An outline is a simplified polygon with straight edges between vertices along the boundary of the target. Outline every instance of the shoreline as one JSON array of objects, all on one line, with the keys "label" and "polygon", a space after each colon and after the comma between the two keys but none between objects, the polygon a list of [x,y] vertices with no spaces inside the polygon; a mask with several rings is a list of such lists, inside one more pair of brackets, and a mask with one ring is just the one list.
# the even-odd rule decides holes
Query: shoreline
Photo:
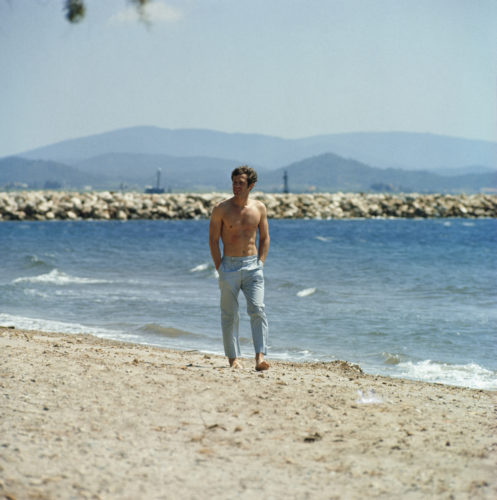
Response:
[{"label": "shoreline", "polygon": [[[16,192],[0,192],[0,221],[18,221],[29,220],[38,221],[61,220],[166,220],[207,219],[215,205],[231,195],[227,193],[203,193],[146,194],[135,192],[109,192],[20,191]],[[254,192],[252,197],[265,203],[269,219],[339,219],[362,218],[497,218],[497,194],[426,194],[412,193],[394,194],[336,193],[286,194]]]},{"label": "shoreline", "polygon": [[266,373],[255,372],[252,359],[243,359],[244,370],[230,370],[224,357],[192,351],[179,351],[102,339],[88,335],[27,331],[0,327],[0,378],[2,402],[0,409],[0,498],[169,498],[173,497],[258,498],[359,498],[382,496],[389,498],[496,498],[497,428],[495,416],[497,397],[495,392],[365,374],[358,366],[341,361],[326,363],[298,363],[269,360],[272,368]]},{"label": "shoreline", "polygon": [[[471,378],[471,384],[467,385],[469,381],[453,380],[454,375],[418,376],[400,372],[395,373],[378,367],[373,368],[359,360],[344,360],[331,355],[316,357],[308,359],[300,359],[289,356],[282,356],[272,352],[268,352],[267,357],[274,362],[283,363],[290,363],[298,365],[312,365],[342,363],[357,367],[362,374],[373,377],[377,376],[397,380],[406,380],[423,383],[439,384],[444,386],[486,391],[497,394],[497,379],[482,380],[481,375],[477,381]],[[158,343],[126,339],[119,335],[113,336],[108,334],[90,333],[83,333],[84,330],[69,332],[61,328],[51,329],[46,327],[22,326],[14,325],[14,322],[4,322],[0,325],[0,329],[16,330],[26,332],[38,332],[50,334],[71,335],[87,335],[99,340],[155,348],[168,351],[179,352],[196,352],[202,355],[224,358],[221,348],[217,349],[190,346],[185,347],[162,345]],[[474,365],[488,374],[495,373],[489,369],[478,364]],[[455,370],[464,368],[468,365],[453,365]],[[246,352],[243,352],[241,358],[247,360]],[[447,365],[442,361],[434,364]],[[428,358],[425,363],[433,363]],[[250,343],[251,339],[245,339]]]}]

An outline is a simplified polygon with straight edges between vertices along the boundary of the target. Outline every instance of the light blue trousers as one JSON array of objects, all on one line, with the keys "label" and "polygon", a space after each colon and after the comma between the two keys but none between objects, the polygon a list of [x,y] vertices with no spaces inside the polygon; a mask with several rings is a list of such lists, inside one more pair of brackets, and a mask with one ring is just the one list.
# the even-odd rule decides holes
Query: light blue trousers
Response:
[{"label": "light blue trousers", "polygon": [[221,322],[225,355],[229,358],[236,358],[240,356],[239,333],[239,310],[238,297],[240,289],[244,293],[247,304],[247,312],[250,317],[250,321],[255,352],[266,354],[267,348],[268,325],[265,312],[264,297],[264,280],[262,263],[258,261],[258,257],[255,255],[246,257],[230,257],[224,256],[218,270],[219,274],[219,286],[221,294],[220,304],[221,308]]}]

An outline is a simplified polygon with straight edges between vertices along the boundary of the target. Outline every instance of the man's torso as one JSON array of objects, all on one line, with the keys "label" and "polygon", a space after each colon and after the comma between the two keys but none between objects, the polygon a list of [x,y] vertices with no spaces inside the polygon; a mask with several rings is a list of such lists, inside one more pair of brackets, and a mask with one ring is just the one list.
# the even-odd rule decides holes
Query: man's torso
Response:
[{"label": "man's torso", "polygon": [[257,236],[257,229],[261,219],[261,212],[258,201],[253,200],[249,200],[246,206],[241,207],[235,204],[232,198],[222,203],[222,220],[221,237],[223,244],[223,252],[225,256],[238,257],[253,255],[257,255],[257,248],[256,244]]}]

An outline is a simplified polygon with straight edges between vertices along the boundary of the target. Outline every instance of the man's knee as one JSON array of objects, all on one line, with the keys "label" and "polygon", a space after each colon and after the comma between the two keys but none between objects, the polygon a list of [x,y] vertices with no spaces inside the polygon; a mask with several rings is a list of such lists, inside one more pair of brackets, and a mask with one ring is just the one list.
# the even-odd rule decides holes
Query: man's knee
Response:
[{"label": "man's knee", "polygon": [[234,319],[235,317],[235,313],[232,311],[221,311],[221,320],[224,321],[230,321]]},{"label": "man's knee", "polygon": [[265,305],[263,304],[258,305],[256,304],[248,304],[247,307],[247,312],[251,318],[255,318],[259,317],[261,318],[265,318]]}]

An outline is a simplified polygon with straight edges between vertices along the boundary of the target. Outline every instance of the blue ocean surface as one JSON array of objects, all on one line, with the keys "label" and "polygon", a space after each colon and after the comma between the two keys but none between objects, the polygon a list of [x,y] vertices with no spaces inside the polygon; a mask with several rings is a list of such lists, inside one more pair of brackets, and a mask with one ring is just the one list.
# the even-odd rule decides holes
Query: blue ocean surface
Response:
[{"label": "blue ocean surface", "polygon": [[[359,364],[365,372],[497,391],[497,219],[387,220],[270,220],[271,247],[265,268],[266,288],[266,307],[270,328],[268,358],[297,361],[328,361],[340,359]],[[72,333],[89,333],[102,337],[157,346],[222,354],[217,276],[208,250],[208,220],[192,221],[92,221],[0,222],[0,325]],[[254,356],[243,294],[240,298],[242,355]]]}]

